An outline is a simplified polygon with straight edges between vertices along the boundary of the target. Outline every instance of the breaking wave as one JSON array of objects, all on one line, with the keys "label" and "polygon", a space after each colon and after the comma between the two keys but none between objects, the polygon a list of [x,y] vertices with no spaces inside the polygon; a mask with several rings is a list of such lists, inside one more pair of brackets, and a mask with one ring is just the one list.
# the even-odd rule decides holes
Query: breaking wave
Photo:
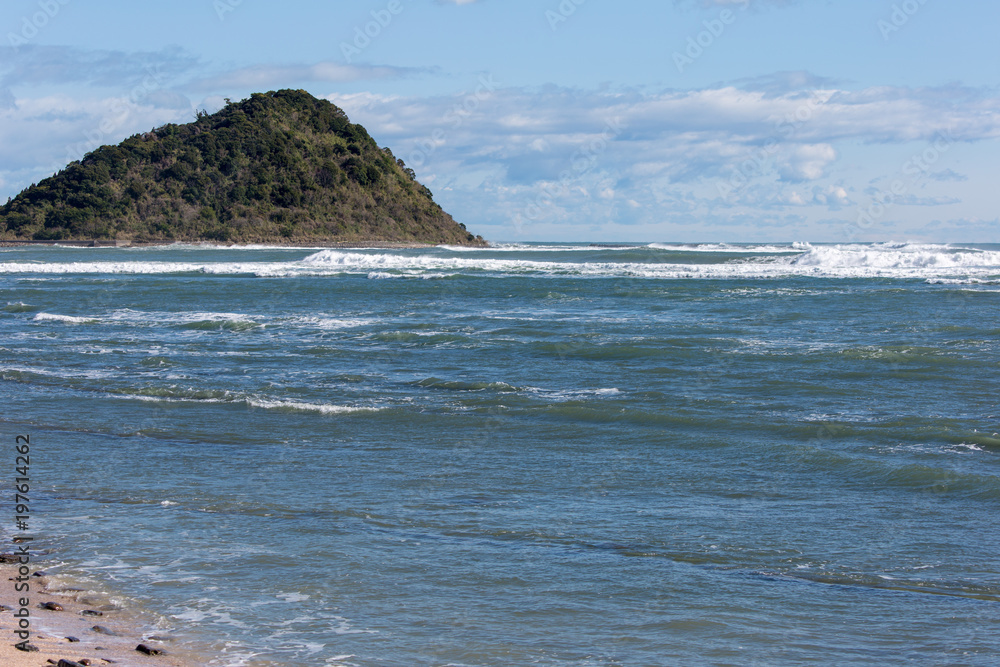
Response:
[{"label": "breaking wave", "polygon": [[[265,261],[231,262],[220,256],[215,260],[197,263],[164,261],[92,262],[1,262],[0,273],[43,274],[145,274],[196,273],[214,275],[243,275],[272,278],[358,274],[374,279],[409,278],[446,278],[458,274],[490,276],[539,275],[665,279],[767,279],[793,276],[839,278],[869,278],[874,277],[928,280],[989,281],[1000,277],[1000,249],[917,243],[849,244],[815,245],[801,242],[792,244],[653,244],[607,248],[599,246],[520,246],[516,244],[467,252],[441,247],[424,250],[382,250],[378,251],[323,249],[296,261]],[[545,261],[538,260],[540,250],[546,250]],[[590,251],[581,258],[579,250]]]}]

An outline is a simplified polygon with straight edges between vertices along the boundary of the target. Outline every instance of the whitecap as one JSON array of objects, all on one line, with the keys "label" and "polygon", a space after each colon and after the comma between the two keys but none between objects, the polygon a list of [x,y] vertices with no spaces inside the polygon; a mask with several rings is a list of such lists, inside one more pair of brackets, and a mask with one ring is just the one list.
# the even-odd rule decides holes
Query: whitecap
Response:
[{"label": "whitecap", "polygon": [[91,318],[63,315],[40,312],[33,317],[33,321],[55,321],[76,324],[93,323],[98,320]]},{"label": "whitecap", "polygon": [[327,330],[332,330],[348,328],[353,328],[371,325],[376,320],[360,318],[331,318],[315,316],[292,318],[289,323],[299,326],[312,327]]},{"label": "whitecap", "polygon": [[802,250],[801,244],[783,245],[766,244],[762,245],[746,244],[737,245],[725,243],[679,244],[651,243],[646,248],[657,249],[678,252],[730,253],[766,254],[797,253]]},{"label": "whitecap", "polygon": [[330,667],[348,667],[349,665],[353,666],[355,663],[345,663],[346,660],[356,657],[354,654],[346,654],[332,657],[326,659],[326,664]]},{"label": "whitecap", "polygon": [[362,407],[311,403],[265,399],[246,399],[246,403],[252,407],[269,410],[300,412],[317,412],[321,414],[344,414],[362,412],[378,412],[384,408],[374,407]]},{"label": "whitecap", "polygon": [[949,448],[950,451],[957,452],[964,451],[968,452],[969,451],[982,452],[987,451],[979,445],[971,443],[959,443]]},{"label": "whitecap", "polygon": [[516,256],[516,252],[548,250],[595,250],[587,246],[517,246],[495,248],[508,256],[503,257],[477,252],[454,253],[461,256],[441,256],[441,249],[434,249],[435,254],[411,250],[374,252],[361,250],[323,249],[296,261],[264,262],[210,262],[206,263],[156,262],[0,263],[0,273],[131,273],[142,274],[194,272],[216,275],[248,275],[272,278],[303,276],[333,276],[346,273],[367,275],[371,279],[410,277],[434,278],[469,272],[498,276],[534,274],[593,277],[628,277],[658,279],[771,279],[792,276],[840,278],[878,277],[929,280],[1000,280],[1000,251],[972,247],[914,243],[852,244],[815,245],[799,242],[789,245],[765,244],[755,245],[705,244],[680,245],[654,244],[647,246],[691,252],[751,254],[721,262],[692,263],[604,261],[600,262],[538,261]]},{"label": "whitecap", "polygon": [[1000,270],[1000,252],[965,248],[957,248],[945,245],[910,243],[886,243],[871,245],[849,245],[809,246],[806,252],[794,260],[794,265],[817,267],[829,269],[896,270],[949,269]]}]

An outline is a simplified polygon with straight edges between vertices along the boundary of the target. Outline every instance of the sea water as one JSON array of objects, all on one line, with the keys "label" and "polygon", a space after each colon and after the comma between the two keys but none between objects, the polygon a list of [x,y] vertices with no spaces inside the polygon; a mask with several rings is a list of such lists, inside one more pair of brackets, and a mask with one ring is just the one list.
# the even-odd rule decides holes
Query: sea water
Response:
[{"label": "sea water", "polygon": [[[0,491],[12,494],[15,435],[31,434],[32,527],[45,569],[71,580],[88,581],[158,614],[166,629],[208,648],[207,665],[552,665],[1000,664],[1000,246],[923,244],[652,244],[600,247],[583,244],[509,244],[487,249],[352,250],[175,246],[155,248],[7,248],[0,251],[0,432],[8,460]],[[3,519],[5,542],[13,532],[13,516]]]}]

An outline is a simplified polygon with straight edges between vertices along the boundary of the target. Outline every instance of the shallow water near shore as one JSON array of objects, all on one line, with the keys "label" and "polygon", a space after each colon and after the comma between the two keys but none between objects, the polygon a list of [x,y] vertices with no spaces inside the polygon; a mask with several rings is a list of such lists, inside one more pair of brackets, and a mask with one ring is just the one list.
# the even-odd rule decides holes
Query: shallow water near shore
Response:
[{"label": "shallow water near shore", "polygon": [[947,245],[511,244],[488,249],[44,248],[0,248],[0,436],[32,435],[32,525],[40,548],[52,550],[39,565],[68,578],[90,577],[161,615],[170,630],[208,645],[212,665],[581,665],[926,664],[993,665],[1000,661],[1000,391],[1000,246]]}]

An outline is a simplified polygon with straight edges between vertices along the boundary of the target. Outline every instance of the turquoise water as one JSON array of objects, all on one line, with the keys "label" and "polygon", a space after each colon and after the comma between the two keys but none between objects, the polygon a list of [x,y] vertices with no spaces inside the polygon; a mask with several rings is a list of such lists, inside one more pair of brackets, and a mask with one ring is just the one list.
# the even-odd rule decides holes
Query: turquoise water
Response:
[{"label": "turquoise water", "polygon": [[988,665],[1000,664],[1000,391],[1000,246],[896,244],[827,246],[638,245],[622,247],[514,244],[491,249],[353,250],[176,247],[136,249],[10,248],[0,250],[0,437],[32,434],[33,523],[49,569],[67,577],[89,577],[159,613],[174,631],[210,646],[213,665],[661,665],[883,664]]}]

